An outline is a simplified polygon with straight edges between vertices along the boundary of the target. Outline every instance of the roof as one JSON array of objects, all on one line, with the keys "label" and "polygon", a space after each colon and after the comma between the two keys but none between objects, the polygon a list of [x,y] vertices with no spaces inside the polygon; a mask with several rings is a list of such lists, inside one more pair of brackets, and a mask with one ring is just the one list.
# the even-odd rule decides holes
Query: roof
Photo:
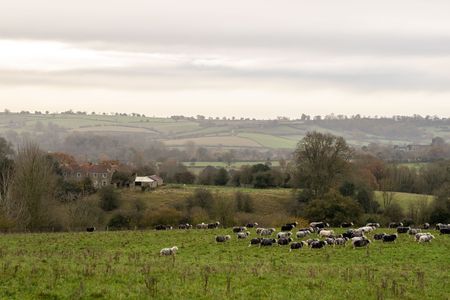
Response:
[{"label": "roof", "polygon": [[164,180],[160,177],[156,175],[153,175],[149,176],[150,178],[156,181],[160,181]]},{"label": "roof", "polygon": [[135,182],[138,182],[149,183],[156,181],[147,176],[137,176],[135,180]]}]

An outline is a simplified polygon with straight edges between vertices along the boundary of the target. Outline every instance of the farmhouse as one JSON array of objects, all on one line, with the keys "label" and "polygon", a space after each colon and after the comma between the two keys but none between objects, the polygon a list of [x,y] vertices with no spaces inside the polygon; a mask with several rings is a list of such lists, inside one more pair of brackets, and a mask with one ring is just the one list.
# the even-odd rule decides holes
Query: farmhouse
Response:
[{"label": "farmhouse", "polygon": [[157,182],[157,186],[160,186],[164,184],[163,179],[160,177],[156,175],[150,175],[152,176],[148,176],[152,179]]},{"label": "farmhouse", "polygon": [[86,178],[90,178],[92,181],[94,187],[97,188],[109,185],[111,184],[113,173],[115,172],[115,168],[113,166],[102,164],[95,164],[87,163],[89,164],[77,165],[79,164],[64,165],[62,168],[63,172],[63,176],[65,180],[71,180],[80,181]]},{"label": "farmhouse", "polygon": [[149,188],[151,189],[159,187],[158,186],[158,182],[150,177],[151,176],[136,176],[133,186],[136,188],[144,189]]}]

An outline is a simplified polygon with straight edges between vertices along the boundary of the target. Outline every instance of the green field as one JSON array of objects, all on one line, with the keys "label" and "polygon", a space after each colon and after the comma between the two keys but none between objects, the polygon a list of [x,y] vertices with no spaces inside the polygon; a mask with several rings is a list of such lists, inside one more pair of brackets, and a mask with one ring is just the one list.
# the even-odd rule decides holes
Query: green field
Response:
[{"label": "green field", "polygon": [[[262,248],[248,248],[248,240],[238,240],[233,236],[231,241],[224,244],[216,244],[214,240],[215,234],[232,234],[230,229],[215,230],[165,231],[139,231],[76,233],[9,234],[0,236],[0,299],[7,299],[324,299],[450,299],[448,250],[450,246],[450,237],[435,235],[436,239],[430,244],[417,244],[408,236],[402,235],[396,243],[386,244],[374,241],[368,249],[352,249],[351,245],[314,250],[306,248],[290,252],[286,246],[278,246]],[[180,249],[175,257],[159,257],[159,249],[176,245]],[[380,228],[378,232],[389,231]],[[253,229],[251,236],[255,236]]]},{"label": "green field", "polygon": [[[329,125],[325,122],[316,122],[306,123],[302,121],[276,120],[199,120],[191,118],[178,119],[136,116],[105,115],[101,114],[92,115],[74,114],[34,114],[0,113],[0,135],[13,132],[20,134],[42,134],[41,130],[51,123],[59,126],[69,134],[73,132],[80,132],[126,134],[134,133],[151,135],[155,139],[162,141],[173,147],[179,147],[193,140],[198,146],[213,147],[279,149],[294,149],[297,144],[305,135],[309,131],[317,130],[323,132],[328,132],[346,138],[348,142],[354,145],[364,145],[373,142],[388,144],[429,144],[433,136],[440,136],[446,139],[450,139],[450,130],[442,128],[439,124],[422,127],[408,123],[413,134],[409,131],[394,133],[398,125],[380,132],[374,131],[372,123],[363,123],[355,130],[356,125],[339,127]],[[385,124],[381,121],[380,125]]]},{"label": "green field", "polygon": [[[416,204],[420,202],[424,202],[428,204],[432,202],[434,198],[433,196],[429,195],[425,195],[406,193],[394,192],[393,195],[393,203],[397,203],[398,204],[405,210],[413,204]],[[382,204],[383,206],[383,199],[382,192],[376,190],[375,194],[375,198],[381,206]]]}]

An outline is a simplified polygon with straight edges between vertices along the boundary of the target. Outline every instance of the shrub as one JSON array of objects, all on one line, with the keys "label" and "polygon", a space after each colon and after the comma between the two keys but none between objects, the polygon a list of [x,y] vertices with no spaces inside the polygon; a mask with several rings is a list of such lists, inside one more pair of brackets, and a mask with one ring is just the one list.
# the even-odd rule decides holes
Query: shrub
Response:
[{"label": "shrub", "polygon": [[383,213],[383,214],[389,222],[397,222],[403,219],[404,217],[403,209],[402,209],[400,205],[396,203],[393,203],[388,206],[385,209]]},{"label": "shrub", "polygon": [[126,229],[130,229],[130,218],[127,216],[120,213],[113,216],[108,223],[108,227],[113,230],[119,230]]},{"label": "shrub", "polygon": [[235,193],[235,197],[236,207],[237,211],[249,213],[251,213],[254,211],[254,207],[253,200],[249,194],[246,194],[242,192],[239,191]]},{"label": "shrub", "polygon": [[100,202],[100,207],[105,211],[111,211],[118,208],[119,206],[119,195],[116,191],[112,186],[106,186],[99,190]]}]

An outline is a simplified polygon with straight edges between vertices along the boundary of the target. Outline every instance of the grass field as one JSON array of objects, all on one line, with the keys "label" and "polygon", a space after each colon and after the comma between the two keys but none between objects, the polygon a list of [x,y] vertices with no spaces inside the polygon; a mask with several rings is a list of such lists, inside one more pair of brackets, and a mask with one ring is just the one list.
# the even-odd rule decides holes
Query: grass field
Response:
[{"label": "grass field", "polygon": [[[9,234],[0,236],[0,299],[7,299],[431,299],[450,299],[450,290],[448,284],[450,279],[448,253],[450,246],[450,236],[439,236],[430,244],[423,245],[415,243],[409,236],[402,235],[395,244],[384,244],[374,241],[368,249],[352,249],[350,245],[343,247],[331,247],[319,250],[301,249],[290,253],[285,245],[262,248],[248,248],[248,240],[238,240],[234,237],[226,244],[216,244],[213,237],[217,234],[232,234],[230,229],[213,230],[193,230],[185,232],[177,230],[160,232],[148,231],[77,233]],[[176,257],[159,257],[159,249],[175,245],[180,248]],[[380,228],[378,232],[389,231]],[[255,236],[253,229],[251,236]]]},{"label": "grass field", "polygon": [[[427,203],[428,205],[432,200],[433,202],[434,197],[430,195],[422,195],[418,194],[404,193],[394,192],[393,198],[393,202],[394,202],[398,204],[405,210],[412,204],[419,203],[417,202],[423,201]],[[381,206],[382,204],[383,206],[383,199],[382,192],[376,190],[375,194],[375,198]]]}]

